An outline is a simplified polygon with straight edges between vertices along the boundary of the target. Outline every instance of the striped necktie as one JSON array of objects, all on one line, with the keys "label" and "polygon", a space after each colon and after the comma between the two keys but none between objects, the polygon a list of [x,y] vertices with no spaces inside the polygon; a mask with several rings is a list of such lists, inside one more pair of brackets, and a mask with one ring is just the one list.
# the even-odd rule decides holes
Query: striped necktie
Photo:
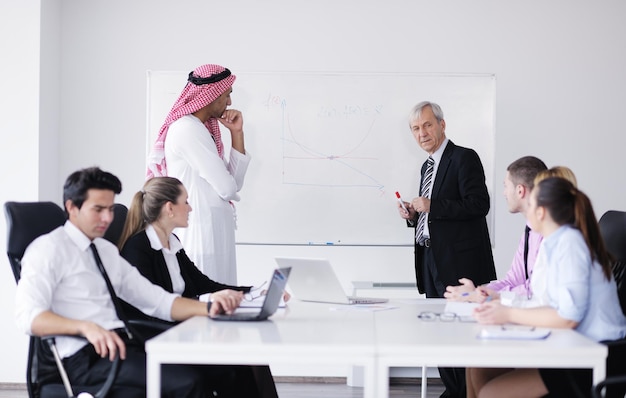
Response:
[{"label": "striped necktie", "polygon": [[[428,198],[430,197],[434,167],[434,159],[429,156],[427,160],[427,165],[426,169],[421,186],[421,192],[420,196]],[[424,233],[424,226],[427,214],[426,212],[421,212],[419,215],[418,222],[416,230],[416,241],[418,244],[423,246],[425,240]]]}]

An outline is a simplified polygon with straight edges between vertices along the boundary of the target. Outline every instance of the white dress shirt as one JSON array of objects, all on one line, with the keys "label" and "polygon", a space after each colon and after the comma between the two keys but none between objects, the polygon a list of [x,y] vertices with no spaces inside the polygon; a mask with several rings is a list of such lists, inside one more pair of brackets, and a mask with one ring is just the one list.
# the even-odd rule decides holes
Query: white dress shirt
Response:
[{"label": "white dress shirt", "polygon": [[586,336],[597,341],[621,339],[626,335],[626,318],[622,312],[618,298],[616,284],[614,279],[607,280],[599,263],[593,260],[582,234],[578,229],[565,225],[543,239],[531,279],[532,300],[521,298],[515,306],[527,307],[550,306],[556,309],[560,317],[578,322],[577,331]]},{"label": "white dress shirt", "polygon": [[575,330],[596,341],[620,339],[626,335],[626,319],[620,307],[615,280],[611,277],[610,281],[606,279],[600,265],[591,259],[590,253],[582,234],[579,230],[568,226],[562,226],[555,232],[544,238],[540,251],[545,251],[547,268],[546,273],[547,282],[544,294],[552,307],[556,308],[560,317],[580,322]]},{"label": "white dress shirt", "polygon": [[169,249],[165,248],[162,244],[154,228],[151,224],[146,227],[145,231],[152,249],[162,252],[170,277],[172,285],[172,292],[181,295],[185,289],[185,283],[181,274],[180,269],[176,253],[184,248],[181,243],[172,233],[169,237]]},{"label": "white dress shirt", "polygon": [[[44,311],[50,311],[65,318],[91,321],[108,330],[124,327],[117,315],[104,279],[97,266],[92,252],[89,247],[92,241],[68,220],[64,225],[38,238],[27,248],[22,261],[22,275],[17,287],[16,302],[16,322],[19,328],[28,334],[32,333],[31,326],[34,319]],[[118,248],[105,239],[97,238],[93,240],[116,293],[121,298],[150,315],[167,320],[171,320],[171,308],[176,295],[168,292],[145,279],[138,271],[119,255]],[[86,344],[85,340],[68,337],[57,337],[57,345],[62,358],[72,355]]]}]

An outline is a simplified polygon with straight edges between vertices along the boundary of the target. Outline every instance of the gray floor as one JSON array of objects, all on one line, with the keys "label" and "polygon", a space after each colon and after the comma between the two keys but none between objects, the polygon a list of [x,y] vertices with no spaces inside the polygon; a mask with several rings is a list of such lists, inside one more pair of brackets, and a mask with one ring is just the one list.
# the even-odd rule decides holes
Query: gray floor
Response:
[{"label": "gray floor", "polygon": [[[363,388],[350,387],[345,384],[345,380],[332,379],[329,383],[319,379],[314,382],[306,381],[293,382],[285,379],[280,379],[277,383],[277,388],[280,398],[318,398],[322,396],[332,398],[359,398],[363,396]],[[418,379],[403,379],[399,381],[392,381],[390,388],[390,397],[397,398],[419,397],[421,392]],[[6,384],[0,384],[0,398],[28,398],[28,394],[24,385]],[[443,391],[443,387],[438,379],[428,383],[428,398],[437,398]]]},{"label": "gray floor", "polygon": [[[292,383],[280,382],[276,384],[280,398],[317,398],[321,397],[344,398],[359,398],[363,397],[363,389],[354,387],[346,386],[345,381],[340,383],[336,382],[330,383]],[[421,387],[416,378],[412,380],[404,380],[400,382],[392,382],[390,386],[390,392],[389,396],[395,398],[413,398],[420,397],[421,391]],[[439,379],[429,382],[427,389],[427,398],[438,398],[444,389]]]}]

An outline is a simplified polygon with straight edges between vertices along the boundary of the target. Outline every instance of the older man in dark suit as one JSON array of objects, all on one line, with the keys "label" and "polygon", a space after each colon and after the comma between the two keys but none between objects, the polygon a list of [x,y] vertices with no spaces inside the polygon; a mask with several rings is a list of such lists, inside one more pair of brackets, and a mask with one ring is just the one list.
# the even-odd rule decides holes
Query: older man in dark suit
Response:
[{"label": "older man in dark suit", "polygon": [[[447,286],[457,284],[460,278],[466,277],[483,284],[495,279],[496,275],[486,219],[490,204],[483,167],[479,157],[474,150],[457,146],[445,136],[446,123],[440,106],[431,102],[421,102],[412,109],[409,119],[411,130],[417,142],[429,155],[421,170],[420,195],[405,205],[407,212],[399,206],[400,214],[415,231],[415,267],[418,290],[430,298],[442,298]],[[463,369],[439,369],[446,388],[445,397],[466,396]]]}]

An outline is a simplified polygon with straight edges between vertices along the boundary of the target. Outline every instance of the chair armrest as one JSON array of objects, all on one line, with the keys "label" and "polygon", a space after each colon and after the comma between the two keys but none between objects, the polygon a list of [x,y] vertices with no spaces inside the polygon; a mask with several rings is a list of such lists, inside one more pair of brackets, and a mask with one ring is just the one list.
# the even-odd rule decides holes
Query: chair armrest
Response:
[{"label": "chair armrest", "polygon": [[593,398],[603,398],[602,392],[605,388],[609,386],[622,385],[626,385],[626,375],[617,376],[609,377],[599,383],[593,387]]},{"label": "chair armrest", "polygon": [[608,356],[606,362],[606,379],[593,387],[592,392],[595,397],[602,397],[602,391],[605,390],[605,397],[623,397],[626,392],[626,364],[623,358],[626,358],[626,338],[610,341],[602,341],[608,348]]},{"label": "chair armrest", "polygon": [[[57,350],[55,337],[61,337],[59,336],[45,336],[40,338],[47,343],[52,353],[65,388],[66,392],[69,396],[75,396],[75,395],[63,364]],[[95,398],[102,398],[106,397],[114,382],[119,370],[120,362],[119,352],[117,352],[113,361],[112,360],[112,365],[105,381],[100,388],[93,396]],[[72,337],[84,340],[89,344],[90,344],[87,339],[81,336],[76,336],[63,336],[66,337]]]},{"label": "chair armrest", "polygon": [[131,329],[131,333],[137,337],[140,341],[144,342],[153,337],[167,330],[178,323],[174,322],[170,322],[154,318],[152,319],[132,319],[128,320],[128,325]]},{"label": "chair armrest", "polygon": [[130,325],[135,326],[144,327],[148,327],[153,328],[160,331],[164,331],[177,324],[177,322],[170,322],[162,320],[160,321],[151,320],[143,319],[132,319],[128,321]]}]

